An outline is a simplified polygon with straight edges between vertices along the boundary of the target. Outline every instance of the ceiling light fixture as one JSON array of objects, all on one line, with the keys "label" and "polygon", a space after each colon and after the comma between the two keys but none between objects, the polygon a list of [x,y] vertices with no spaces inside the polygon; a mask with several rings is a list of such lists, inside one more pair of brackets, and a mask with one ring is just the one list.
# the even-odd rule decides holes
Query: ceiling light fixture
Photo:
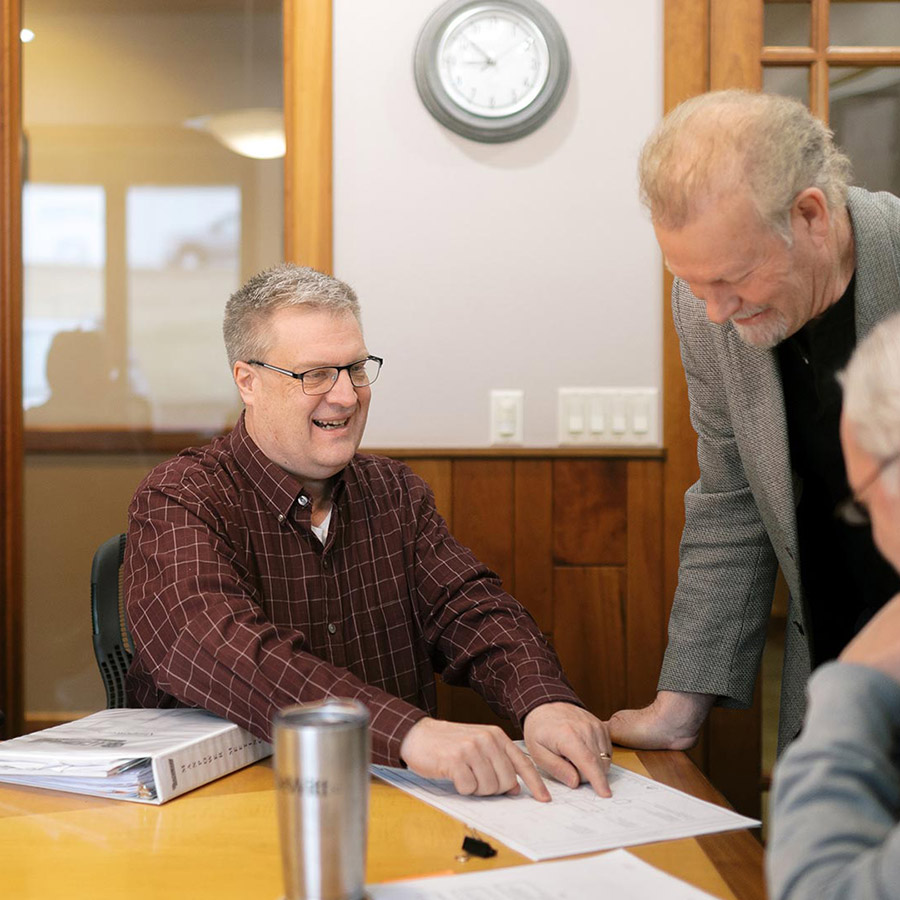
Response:
[{"label": "ceiling light fixture", "polygon": [[[228,149],[243,156],[258,159],[271,159],[285,156],[286,147],[283,111],[279,108],[248,105],[244,107],[190,118],[183,122],[184,127],[208,133]],[[247,101],[252,97],[253,75],[253,0],[246,0],[244,10],[244,94]]]}]

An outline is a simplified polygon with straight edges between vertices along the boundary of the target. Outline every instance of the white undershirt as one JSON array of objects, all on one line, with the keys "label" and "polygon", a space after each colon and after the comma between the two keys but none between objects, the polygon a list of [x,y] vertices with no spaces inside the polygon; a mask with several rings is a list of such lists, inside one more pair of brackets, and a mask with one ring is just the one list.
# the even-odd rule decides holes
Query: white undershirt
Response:
[{"label": "white undershirt", "polygon": [[320,525],[311,525],[312,530],[321,543],[324,545],[328,532],[333,507],[330,507],[326,516]]}]

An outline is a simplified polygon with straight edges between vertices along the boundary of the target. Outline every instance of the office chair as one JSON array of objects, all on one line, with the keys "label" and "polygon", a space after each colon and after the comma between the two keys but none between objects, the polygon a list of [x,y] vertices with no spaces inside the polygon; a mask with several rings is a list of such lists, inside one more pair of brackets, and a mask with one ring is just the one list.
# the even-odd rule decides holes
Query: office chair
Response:
[{"label": "office chair", "polygon": [[125,676],[134,653],[134,647],[128,627],[122,593],[122,566],[127,536],[123,533],[107,540],[97,550],[93,559],[91,578],[91,602],[94,651],[107,695],[107,708],[126,708]]}]

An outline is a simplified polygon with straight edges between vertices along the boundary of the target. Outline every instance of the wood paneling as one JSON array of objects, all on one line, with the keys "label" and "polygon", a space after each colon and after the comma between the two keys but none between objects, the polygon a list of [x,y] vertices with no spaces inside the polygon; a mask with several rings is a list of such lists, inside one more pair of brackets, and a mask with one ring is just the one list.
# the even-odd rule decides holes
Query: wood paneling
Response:
[{"label": "wood paneling", "polygon": [[554,628],[553,582],[553,495],[552,464],[549,460],[539,461],[516,461],[514,465],[514,549],[515,593],[517,598],[533,615],[542,631],[551,634]]},{"label": "wood paneling", "polygon": [[453,461],[453,517],[455,538],[476,553],[480,560],[496,572],[510,592],[515,593],[513,524],[514,516],[513,462],[509,460],[473,460]]},{"label": "wood paneling", "polygon": [[285,160],[285,259],[331,273],[333,263],[332,148],[332,0],[293,0],[283,4],[284,86],[284,108],[287,149]]},{"label": "wood paneling", "polygon": [[620,567],[556,567],[554,574],[555,617],[554,644],[568,678],[588,709],[602,719],[608,719],[612,713],[626,706],[627,692],[625,605],[625,573]]},{"label": "wood paneling", "polygon": [[20,28],[20,6],[17,0],[0,0],[0,170],[0,386],[0,567],[0,708],[5,714],[5,725],[0,728],[0,737],[19,734],[23,717],[22,656],[22,519],[23,425],[21,384],[22,324],[21,217],[21,67],[19,34]]},{"label": "wood paneling", "polygon": [[413,458],[397,457],[402,459],[409,467],[427,482],[433,491],[437,510],[445,520],[451,531],[453,530],[452,470],[452,461],[448,459]]},{"label": "wood paneling", "polygon": [[588,461],[584,460],[556,460],[553,465],[554,489],[553,508],[554,530],[554,557],[557,564],[582,565],[624,565],[626,558],[626,462],[615,460]]},{"label": "wood paneling", "polygon": [[655,698],[659,672],[665,647],[669,604],[663,590],[662,497],[662,465],[653,462],[633,461],[627,465],[627,543],[625,631],[627,686],[626,707],[639,708],[651,702]]}]

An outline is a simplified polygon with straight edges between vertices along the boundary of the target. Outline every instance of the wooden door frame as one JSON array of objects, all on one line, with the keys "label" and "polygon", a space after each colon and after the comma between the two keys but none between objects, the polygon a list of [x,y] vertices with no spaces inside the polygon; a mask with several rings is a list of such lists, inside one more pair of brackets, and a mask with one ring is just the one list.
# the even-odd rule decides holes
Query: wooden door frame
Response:
[{"label": "wooden door frame", "polygon": [[22,390],[22,351],[21,176],[22,170],[20,12],[19,0],[0,0],[1,34],[5,36],[0,49],[0,387],[0,555],[0,707],[5,713],[5,725],[0,727],[0,737],[20,734],[23,717],[23,636],[22,523],[23,435]]}]

